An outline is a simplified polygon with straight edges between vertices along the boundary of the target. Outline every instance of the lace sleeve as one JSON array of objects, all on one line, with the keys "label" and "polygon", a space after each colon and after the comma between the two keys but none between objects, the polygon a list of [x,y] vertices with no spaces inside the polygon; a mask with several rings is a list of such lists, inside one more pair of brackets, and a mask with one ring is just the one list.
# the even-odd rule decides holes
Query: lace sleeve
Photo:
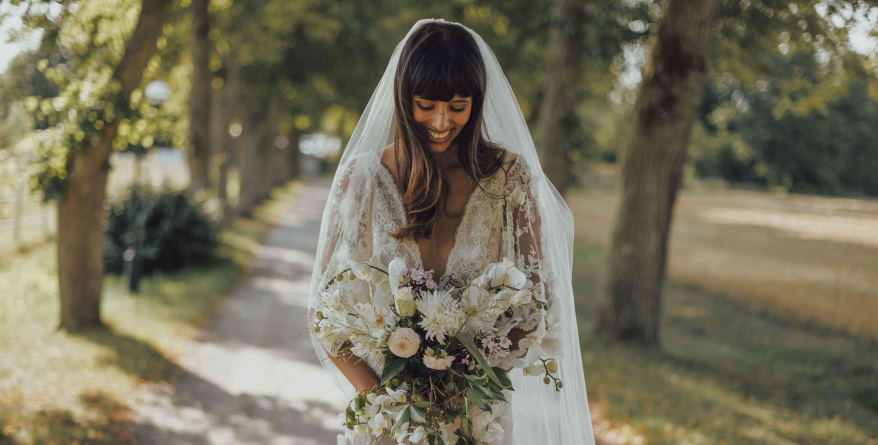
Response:
[{"label": "lace sleeve", "polygon": [[[320,238],[324,247],[317,253],[308,314],[309,327],[313,335],[330,355],[337,356],[343,344],[348,340],[337,327],[346,325],[349,320],[331,319],[350,311],[344,310],[369,297],[369,289],[361,280],[335,280],[340,273],[350,267],[351,261],[364,261],[369,258],[371,247],[369,216],[371,205],[371,186],[366,175],[357,173],[357,162],[349,162],[344,169],[338,172],[335,185],[328,198],[321,226]],[[332,281],[332,287],[326,287]]]},{"label": "lace sleeve", "polygon": [[534,179],[525,162],[517,157],[512,163],[508,172],[506,190],[505,220],[507,224],[506,237],[507,252],[517,268],[523,271],[535,289],[531,303],[516,307],[512,316],[518,321],[517,327],[527,335],[519,343],[519,348],[528,352],[529,357],[544,352],[539,346],[548,346],[556,337],[557,331],[554,320],[558,319],[553,312],[556,308],[554,304],[553,279],[550,268],[546,263],[545,247],[542,241],[544,228],[541,223],[540,208],[533,191]]}]

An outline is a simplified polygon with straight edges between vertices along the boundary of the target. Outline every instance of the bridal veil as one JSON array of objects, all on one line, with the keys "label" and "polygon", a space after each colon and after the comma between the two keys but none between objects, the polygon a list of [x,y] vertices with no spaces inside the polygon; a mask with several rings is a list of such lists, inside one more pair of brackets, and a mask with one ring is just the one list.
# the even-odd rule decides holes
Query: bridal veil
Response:
[{"label": "bridal veil", "polygon": [[[525,445],[595,445],[588,405],[573,296],[572,273],[573,218],[564,200],[543,174],[533,140],[513,92],[493,52],[478,34],[466,28],[476,41],[486,68],[487,82],[483,110],[483,132],[487,138],[521,157],[531,172],[531,194],[535,197],[541,223],[540,234],[545,268],[553,279],[546,286],[555,298],[553,311],[557,334],[550,349],[558,360],[558,375],[565,385],[559,392],[538,377],[522,375],[521,369],[512,370],[510,376],[514,389],[511,399],[513,431],[507,433],[512,439],[511,443]],[[360,194],[366,192],[349,183],[343,173],[351,171],[354,160],[371,151],[381,150],[394,140],[394,78],[402,49],[408,38],[423,24],[442,20],[425,19],[417,22],[397,46],[343,153],[323,214],[316,255],[317,260],[310,284],[309,313],[314,306],[318,289],[326,282],[328,258],[344,256],[344,246],[338,242],[338,232],[344,230],[344,225],[359,224],[345,215],[355,215],[343,201],[355,206]],[[320,342],[312,331],[311,338],[321,364],[349,401],[357,392],[328,357]]]}]

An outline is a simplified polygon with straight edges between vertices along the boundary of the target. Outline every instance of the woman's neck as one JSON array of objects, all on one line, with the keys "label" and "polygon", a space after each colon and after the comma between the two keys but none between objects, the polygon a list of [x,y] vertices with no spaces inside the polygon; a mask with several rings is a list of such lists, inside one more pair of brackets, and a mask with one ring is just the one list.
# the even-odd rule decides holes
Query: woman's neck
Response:
[{"label": "woman's neck", "polygon": [[457,144],[452,143],[447,150],[441,153],[433,153],[433,157],[440,169],[447,170],[452,169],[459,166],[459,164],[457,152],[458,148]]}]

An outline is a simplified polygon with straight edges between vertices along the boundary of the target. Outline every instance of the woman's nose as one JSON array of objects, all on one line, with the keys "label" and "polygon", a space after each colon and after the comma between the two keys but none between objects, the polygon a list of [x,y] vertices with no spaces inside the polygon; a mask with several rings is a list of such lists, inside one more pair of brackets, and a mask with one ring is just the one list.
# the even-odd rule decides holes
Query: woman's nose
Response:
[{"label": "woman's nose", "polygon": [[434,115],[432,120],[432,124],[435,130],[439,131],[443,131],[447,128],[449,123],[448,114],[444,109],[438,109]]}]

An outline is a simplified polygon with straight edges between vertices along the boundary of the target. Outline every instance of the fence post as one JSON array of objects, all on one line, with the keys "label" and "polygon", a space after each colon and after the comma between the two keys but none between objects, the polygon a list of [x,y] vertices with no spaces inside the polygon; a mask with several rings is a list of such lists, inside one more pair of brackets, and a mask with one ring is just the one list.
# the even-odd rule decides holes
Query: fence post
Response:
[{"label": "fence post", "polygon": [[22,205],[23,197],[23,185],[21,180],[14,180],[16,190],[15,195],[15,200],[13,210],[13,249],[18,250],[22,247],[21,232],[22,223],[21,223],[23,203]]}]

